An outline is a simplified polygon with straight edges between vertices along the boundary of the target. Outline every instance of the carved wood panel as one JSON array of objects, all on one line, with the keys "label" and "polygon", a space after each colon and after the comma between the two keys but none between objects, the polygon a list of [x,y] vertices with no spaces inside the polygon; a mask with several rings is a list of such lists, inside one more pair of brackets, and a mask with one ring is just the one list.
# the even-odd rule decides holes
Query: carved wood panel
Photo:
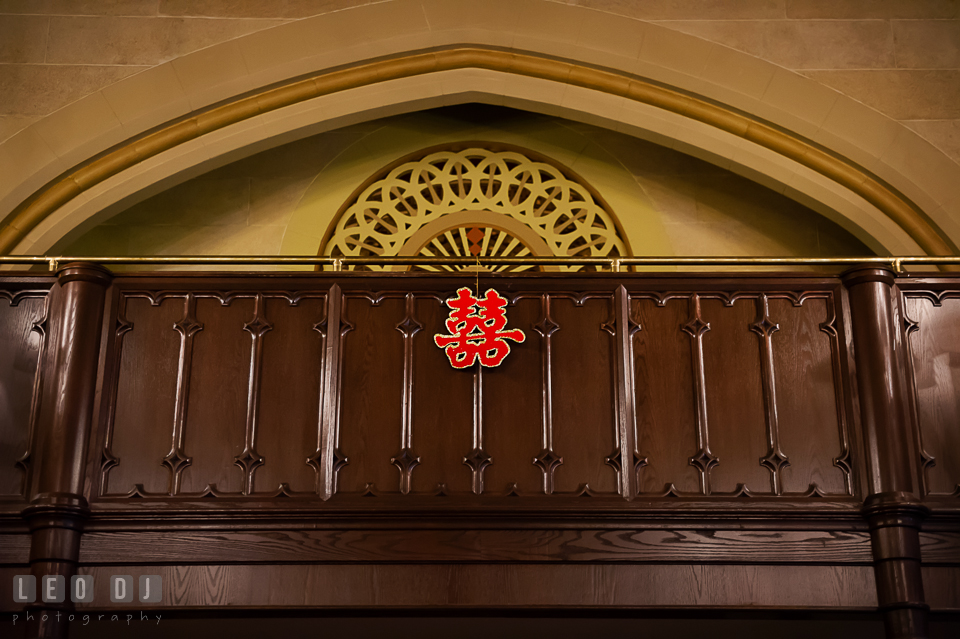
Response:
[{"label": "carved wood panel", "polygon": [[792,497],[853,494],[834,291],[710,291],[626,290],[615,281],[585,280],[596,290],[525,289],[526,281],[505,278],[500,286],[509,301],[508,319],[528,335],[500,368],[454,370],[431,338],[444,330],[448,280],[379,278],[395,288],[381,291],[357,277],[328,297],[326,278],[301,293],[256,290],[121,291],[109,354],[117,371],[106,386],[102,495],[116,497],[293,497],[352,500],[362,496],[493,497],[546,495],[642,498],[770,495]]},{"label": "carved wood panel", "polygon": [[[401,473],[412,473],[415,454],[404,456],[401,451],[413,447],[412,432],[408,438],[403,409],[404,387],[402,376],[404,368],[404,338],[396,328],[405,318],[406,302],[404,296],[384,297],[347,294],[344,299],[343,322],[348,329],[342,344],[343,365],[339,446],[348,461],[337,474],[337,493],[373,494],[401,492]],[[400,460],[401,466],[392,465],[391,459]]]},{"label": "carved wood panel", "polygon": [[109,416],[107,441],[103,453],[103,494],[126,494],[136,491],[146,494],[169,494],[175,482],[171,469],[161,464],[169,452],[175,449],[173,432],[183,427],[174,423],[183,419],[185,405],[177,410],[178,396],[186,398],[178,384],[189,371],[189,349],[193,334],[199,327],[187,330],[182,319],[188,315],[186,298],[182,297],[153,298],[147,295],[126,295],[121,298],[115,328],[115,357],[118,362],[114,399],[108,405],[114,412]]},{"label": "carved wood panel", "polygon": [[544,383],[550,376],[548,349],[556,328],[543,309],[550,307],[548,296],[541,294],[528,297],[515,297],[508,309],[509,324],[523,329],[526,335],[525,343],[513,348],[511,354],[498,369],[481,373],[482,392],[485,400],[482,405],[483,431],[483,448],[493,461],[484,471],[484,491],[489,494],[502,495],[508,494],[531,495],[543,493],[545,476],[541,468],[531,462],[544,448],[544,435],[552,421],[552,412],[544,409],[552,407],[552,389]]},{"label": "carved wood panel", "polygon": [[324,294],[169,292],[130,292],[120,295],[113,347],[117,375],[106,413],[107,430],[102,465],[103,495],[165,496],[317,493],[319,470],[309,459],[318,450],[321,429],[320,380],[323,362]]},{"label": "carved wood panel", "polygon": [[[473,494],[504,495],[617,493],[616,472],[605,460],[616,452],[612,374],[611,297],[603,295],[522,293],[514,296],[509,312],[510,326],[523,328],[529,336],[500,367],[454,370],[431,338],[442,331],[448,310],[443,303],[449,293],[397,292],[346,295],[344,322],[352,326],[343,343],[343,414],[340,427],[341,448],[349,463],[340,471],[340,492],[379,495],[393,493],[443,496]],[[582,393],[585,383],[591,392]]]},{"label": "carved wood panel", "polygon": [[633,293],[632,315],[639,328],[633,335],[633,348],[638,452],[644,462],[638,473],[639,493],[651,495],[719,494],[746,496],[763,494],[804,496],[853,494],[848,427],[846,423],[836,311],[832,292],[785,293],[768,292],[724,294],[707,291],[699,293]]},{"label": "carved wood panel", "polygon": [[911,407],[918,431],[918,446],[924,493],[933,496],[960,496],[960,291],[945,289],[904,291],[903,300],[903,318],[907,344],[908,382],[912,390]]},{"label": "carved wood panel", "polygon": [[255,489],[257,493],[275,494],[281,490],[309,494],[316,493],[320,470],[306,461],[320,449],[321,409],[321,377],[324,361],[324,336],[319,325],[325,317],[325,299],[321,296],[300,298],[294,305],[288,299],[272,298],[265,300],[266,316],[274,327],[264,338],[262,369],[258,411],[257,450],[264,459],[264,465],[256,470]]},{"label": "carved wood panel", "polygon": [[600,296],[565,297],[557,295],[552,303],[555,321],[559,328],[553,336],[552,374],[553,378],[553,453],[563,459],[556,471],[555,488],[558,493],[617,494],[617,469],[607,461],[617,456],[618,448],[614,402],[614,313],[612,297]]},{"label": "carved wood panel", "polygon": [[47,316],[48,290],[23,289],[0,290],[0,499],[24,495],[31,463],[31,448],[42,383],[42,369],[39,365],[47,332]]}]

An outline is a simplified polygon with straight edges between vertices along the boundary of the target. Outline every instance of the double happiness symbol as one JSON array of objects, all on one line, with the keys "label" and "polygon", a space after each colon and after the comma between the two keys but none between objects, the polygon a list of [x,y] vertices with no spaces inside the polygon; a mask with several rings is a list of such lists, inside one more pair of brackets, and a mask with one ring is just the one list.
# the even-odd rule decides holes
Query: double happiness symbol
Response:
[{"label": "double happiness symbol", "polygon": [[505,311],[507,300],[493,289],[488,289],[482,299],[473,296],[471,289],[462,286],[457,292],[457,296],[446,300],[446,305],[452,310],[445,324],[450,335],[435,335],[434,340],[437,346],[444,349],[453,368],[462,369],[471,366],[478,358],[482,366],[489,367],[499,366],[510,351],[510,346],[506,340],[512,340],[518,343],[524,342],[525,336],[520,329],[503,330],[507,322]]}]

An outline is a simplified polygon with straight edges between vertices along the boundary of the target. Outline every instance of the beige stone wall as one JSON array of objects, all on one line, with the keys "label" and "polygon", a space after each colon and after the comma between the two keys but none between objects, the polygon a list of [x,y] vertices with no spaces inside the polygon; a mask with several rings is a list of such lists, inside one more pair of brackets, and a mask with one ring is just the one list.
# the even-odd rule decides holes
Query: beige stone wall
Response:
[{"label": "beige stone wall", "polygon": [[[58,247],[57,253],[69,255],[316,254],[324,231],[349,194],[382,166],[412,150],[444,140],[503,140],[544,152],[578,171],[612,204],[637,255],[742,255],[815,256],[866,255],[871,251],[847,231],[801,204],[733,173],[674,150],[599,127],[490,107],[454,107],[355,125],[281,146],[207,173],[150,198],[86,231],[83,235]],[[320,201],[309,203],[309,193],[322,193]],[[646,219],[646,228],[626,223]]]},{"label": "beige stone wall", "polygon": [[[950,0],[573,0],[566,2],[652,22],[751,54],[797,72],[846,94],[908,126],[960,163],[960,1]],[[367,0],[0,0],[0,141],[59,108],[130,75],[194,51],[276,25],[361,4]]]}]

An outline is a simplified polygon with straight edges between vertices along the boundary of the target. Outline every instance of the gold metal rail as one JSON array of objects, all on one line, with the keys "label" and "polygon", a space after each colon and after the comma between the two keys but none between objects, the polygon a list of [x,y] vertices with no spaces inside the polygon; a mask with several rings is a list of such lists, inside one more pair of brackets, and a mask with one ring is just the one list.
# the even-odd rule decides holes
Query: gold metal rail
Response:
[{"label": "gold metal rail", "polygon": [[[889,267],[897,273],[902,273],[905,265],[960,265],[960,256],[913,256],[871,257],[616,257],[609,258],[593,257],[488,257],[481,260],[485,266],[516,265],[593,266],[608,269],[612,272],[621,272],[624,267],[635,266],[847,266],[867,264]],[[476,257],[330,257],[308,256],[29,256],[0,256],[0,265],[26,265],[47,264],[51,271],[57,270],[62,263],[94,263],[106,265],[154,264],[159,265],[298,265],[331,266],[333,271],[342,271],[346,265],[425,265],[472,266],[477,264]]]}]

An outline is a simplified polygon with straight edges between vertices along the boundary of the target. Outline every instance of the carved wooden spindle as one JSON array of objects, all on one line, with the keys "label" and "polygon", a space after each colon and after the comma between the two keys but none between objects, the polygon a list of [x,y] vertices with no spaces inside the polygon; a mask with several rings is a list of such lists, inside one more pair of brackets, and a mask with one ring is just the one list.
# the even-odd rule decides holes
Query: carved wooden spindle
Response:
[{"label": "carved wooden spindle", "polygon": [[632,336],[641,327],[633,321],[630,312],[630,297],[625,287],[621,284],[617,289],[615,299],[615,325],[613,333],[616,340],[616,382],[617,450],[604,460],[618,472],[620,494],[624,499],[632,500],[637,490],[637,473],[647,462],[646,458],[640,457],[636,450],[635,438],[636,430],[636,412],[634,398],[634,381]]},{"label": "carved wooden spindle", "polygon": [[415,317],[415,309],[416,299],[413,293],[407,293],[405,297],[405,317],[395,328],[403,334],[404,346],[404,359],[401,436],[401,450],[395,457],[391,458],[391,463],[397,466],[400,471],[400,490],[402,494],[408,494],[411,489],[412,470],[420,463],[420,458],[413,453],[412,448],[413,394],[414,389],[413,368],[413,340],[415,336],[423,327]]},{"label": "carved wooden spindle", "polygon": [[879,605],[884,614],[888,637],[927,638],[927,616],[929,608],[925,601],[921,570],[919,527],[928,510],[918,499],[918,474],[907,420],[902,335],[895,320],[893,273],[886,269],[866,266],[849,270],[842,279],[849,292],[855,351],[860,411],[867,465],[868,493],[863,512],[870,526]]},{"label": "carved wooden spindle", "polygon": [[37,366],[33,381],[26,448],[25,452],[17,459],[16,464],[22,473],[21,495],[26,496],[29,488],[30,468],[32,460],[32,452],[37,425],[43,380],[44,365],[43,365],[49,318],[50,299],[49,295],[45,295],[40,317],[31,324],[31,331],[39,334],[39,341],[37,355]]},{"label": "carved wooden spindle", "polygon": [[552,388],[552,335],[559,329],[559,325],[552,320],[550,306],[550,296],[546,293],[541,296],[542,319],[532,327],[541,335],[542,407],[541,411],[542,419],[542,449],[538,455],[533,458],[533,463],[539,467],[543,474],[543,489],[545,494],[552,494],[554,490],[554,477],[556,469],[563,463],[562,457],[556,455],[553,449]]},{"label": "carved wooden spindle", "polygon": [[473,442],[473,449],[463,459],[463,463],[471,469],[472,475],[472,490],[475,495],[483,494],[483,473],[486,467],[492,464],[492,459],[486,452],[484,448],[483,431],[483,381],[482,368],[479,364],[475,366],[474,379]]},{"label": "carved wooden spindle", "polygon": [[691,318],[688,323],[682,326],[682,330],[690,335],[694,343],[691,349],[695,396],[697,404],[695,414],[698,450],[689,460],[690,464],[696,467],[700,473],[700,480],[701,492],[706,495],[710,495],[710,470],[719,463],[719,459],[709,450],[708,421],[703,349],[703,335],[711,329],[709,323],[703,321],[701,314],[700,296],[695,293],[690,296],[690,308]]},{"label": "carved wooden spindle", "polygon": [[[85,455],[92,426],[105,293],[113,276],[106,269],[92,264],[70,264],[57,271],[59,290],[54,288],[51,313],[53,327],[48,364],[52,365],[50,391],[44,395],[51,408],[42,411],[37,426],[37,476],[33,478],[30,495],[30,505],[22,511],[31,531],[30,565],[39,585],[44,575],[62,575],[67,585],[76,572],[82,527],[89,511],[84,492]],[[55,621],[53,614],[35,614],[41,610],[70,612],[74,606],[67,597],[63,603],[38,603],[28,606],[36,611],[26,633],[31,637],[65,637],[67,624]]]},{"label": "carved wooden spindle", "polygon": [[340,286],[334,283],[327,293],[325,305],[325,317],[312,328],[323,335],[324,347],[320,400],[320,422],[316,452],[306,460],[317,471],[317,494],[324,500],[330,499],[336,491],[337,472],[349,461],[338,448],[339,438],[341,359],[341,346],[343,337],[354,327],[343,319],[343,296]]},{"label": "carved wooden spindle", "polygon": [[244,473],[243,494],[248,495],[254,491],[254,474],[257,468],[264,463],[264,459],[256,450],[257,428],[259,424],[259,407],[263,353],[263,336],[274,327],[265,317],[263,294],[258,293],[255,297],[254,319],[244,325],[243,329],[251,334],[250,372],[249,372],[244,450],[235,459],[235,464],[241,467]]},{"label": "carved wooden spindle", "polygon": [[854,489],[852,471],[850,443],[844,401],[844,393],[843,374],[839,335],[837,327],[836,303],[833,294],[827,299],[828,319],[819,325],[819,329],[829,336],[831,348],[831,363],[834,383],[835,403],[841,448],[840,455],[833,460],[834,465],[843,472],[846,491],[848,495],[854,496]]},{"label": "carved wooden spindle", "polygon": [[193,356],[194,336],[203,329],[203,325],[196,318],[196,297],[191,293],[187,293],[184,300],[184,315],[173,327],[180,335],[175,406],[171,448],[162,463],[170,469],[169,495],[177,495],[180,491],[183,470],[191,464],[192,459],[184,453],[184,439]]},{"label": "carved wooden spindle", "polygon": [[760,339],[761,362],[761,373],[768,451],[760,460],[760,464],[770,470],[773,493],[777,495],[782,495],[782,469],[790,464],[787,456],[781,451],[778,419],[775,370],[773,353],[772,336],[779,329],[779,325],[771,321],[769,315],[769,301],[766,294],[761,293],[757,298],[757,320],[750,326],[750,330],[756,333]]},{"label": "carved wooden spindle", "polygon": [[[313,468],[316,475],[315,489],[318,496],[324,496],[325,479],[323,458],[324,444],[325,405],[329,396],[336,393],[327,388],[327,380],[333,373],[331,366],[337,363],[328,361],[330,356],[339,357],[340,329],[340,311],[339,300],[330,295],[325,295],[323,307],[323,316],[313,327],[323,341],[323,352],[320,357],[320,398],[317,408],[317,447],[313,454],[307,457],[307,465]],[[336,473],[350,462],[334,445],[332,474],[333,488],[324,498],[328,499],[332,493],[336,491]]]}]

